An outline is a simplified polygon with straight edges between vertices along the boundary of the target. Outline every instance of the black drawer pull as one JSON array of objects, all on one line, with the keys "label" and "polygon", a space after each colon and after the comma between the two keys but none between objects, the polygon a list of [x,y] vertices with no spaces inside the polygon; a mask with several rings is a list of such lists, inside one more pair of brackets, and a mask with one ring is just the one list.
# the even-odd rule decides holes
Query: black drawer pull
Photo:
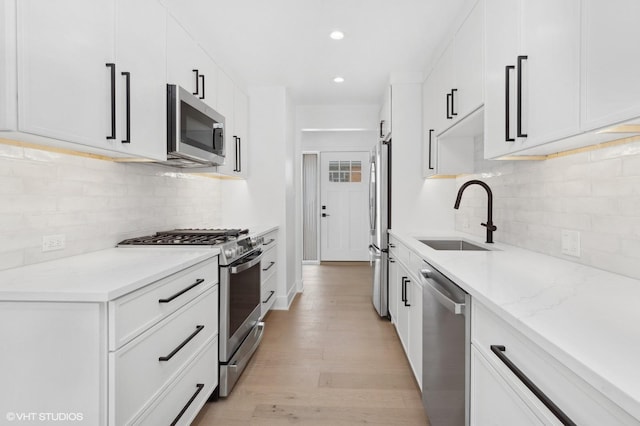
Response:
[{"label": "black drawer pull", "polygon": [[199,99],[205,99],[205,76],[204,74],[200,74],[199,76],[201,83],[202,92],[200,96],[199,95]]},{"label": "black drawer pull", "polygon": [[407,277],[402,277],[401,292],[401,301],[405,303],[405,307],[406,305],[406,283]]},{"label": "black drawer pull", "polygon": [[406,307],[410,307],[411,305],[409,302],[409,293],[407,285],[411,282],[409,279],[406,279],[405,283],[404,281],[405,289],[405,293],[404,304]]},{"label": "black drawer pull", "polygon": [[265,246],[270,244],[276,241],[274,240],[276,239],[271,239],[268,241],[263,243],[264,246],[265,244]]},{"label": "black drawer pull", "polygon": [[515,374],[518,378],[564,425],[577,425],[530,380],[504,353],[506,350],[505,346],[501,345],[491,345],[490,348],[495,355]]},{"label": "black drawer pull", "polygon": [[200,332],[204,329],[204,325],[197,325],[196,330],[179,345],[168,355],[167,356],[159,357],[159,361],[168,361],[176,354],[187,344]]},{"label": "black drawer pull", "polygon": [[205,385],[203,384],[196,384],[197,389],[196,391],[192,396],[187,403],[172,422],[169,426],[175,426],[180,419],[188,409],[189,407],[197,397],[200,392],[201,392]]},{"label": "black drawer pull", "polygon": [[169,297],[170,298],[159,299],[158,303],[168,303],[172,301],[183,294],[200,284],[206,280],[203,279],[197,279],[195,283],[175,294]]},{"label": "black drawer pull", "polygon": [[267,271],[276,264],[273,261],[269,263],[271,264],[266,268],[262,269],[262,271]]},{"label": "black drawer pull", "polygon": [[195,73],[196,91],[191,93],[194,95],[199,95],[199,82],[200,80],[199,75],[199,71],[200,70],[196,69],[191,70]]},{"label": "black drawer pull", "polygon": [[262,301],[262,303],[266,303],[270,300],[273,295],[274,295],[275,291],[270,291],[270,293],[266,300]]}]

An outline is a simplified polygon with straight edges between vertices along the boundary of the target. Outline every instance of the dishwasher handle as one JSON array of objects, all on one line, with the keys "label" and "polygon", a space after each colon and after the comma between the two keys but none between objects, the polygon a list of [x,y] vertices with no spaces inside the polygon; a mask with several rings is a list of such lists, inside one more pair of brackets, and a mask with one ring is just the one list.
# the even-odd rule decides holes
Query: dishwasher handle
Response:
[{"label": "dishwasher handle", "polygon": [[424,279],[425,287],[436,299],[440,303],[447,309],[453,313],[457,315],[464,315],[465,313],[466,303],[459,303],[453,300],[446,295],[442,292],[432,283],[436,281],[431,277],[432,271],[425,268],[420,270],[420,272]]}]

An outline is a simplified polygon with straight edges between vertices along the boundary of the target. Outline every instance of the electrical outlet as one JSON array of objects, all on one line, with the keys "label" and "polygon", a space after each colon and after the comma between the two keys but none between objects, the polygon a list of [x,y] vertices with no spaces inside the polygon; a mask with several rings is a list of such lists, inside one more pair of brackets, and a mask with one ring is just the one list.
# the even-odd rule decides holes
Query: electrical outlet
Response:
[{"label": "electrical outlet", "polygon": [[65,248],[65,234],[59,234],[57,235],[53,235],[43,236],[42,241],[42,251],[44,252],[48,251],[61,250]]},{"label": "electrical outlet", "polygon": [[580,232],[572,230],[562,230],[562,253],[570,256],[579,257],[581,256]]}]

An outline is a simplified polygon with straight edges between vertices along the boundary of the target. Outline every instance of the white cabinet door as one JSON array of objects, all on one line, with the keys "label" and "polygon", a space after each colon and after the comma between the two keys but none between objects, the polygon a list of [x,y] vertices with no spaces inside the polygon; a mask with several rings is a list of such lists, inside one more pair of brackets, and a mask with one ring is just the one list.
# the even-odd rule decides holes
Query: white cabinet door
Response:
[{"label": "white cabinet door", "polygon": [[438,74],[434,70],[425,81],[423,85],[423,153],[423,177],[426,178],[437,174],[437,144],[436,140],[437,130],[437,115],[436,98],[437,94]]},{"label": "white cabinet door", "polygon": [[422,319],[422,311],[423,307],[422,298],[422,287],[419,283],[415,282],[411,278],[411,282],[407,286],[407,297],[409,306],[409,328],[408,332],[409,338],[409,347],[408,358],[419,386],[422,390]]},{"label": "white cabinet door", "polygon": [[579,133],[580,79],[580,0],[544,1],[524,0],[516,1],[502,0],[486,0],[485,115],[485,158],[494,158],[550,142]]},{"label": "white cabinet door", "polygon": [[[119,148],[124,152],[159,160],[166,160],[166,9],[155,0],[117,0],[116,41],[116,63],[118,68],[117,77],[122,83],[118,92],[117,119],[119,140],[126,141]],[[127,99],[130,104],[129,116],[127,116]],[[127,83],[130,87],[127,94]],[[129,75],[121,75],[124,71]]]},{"label": "white cabinet door", "polygon": [[[519,20],[519,1],[507,0],[486,0],[485,7],[485,98],[484,116],[485,122],[484,130],[485,134],[484,143],[485,158],[494,158],[510,151],[515,141],[515,106],[513,94],[515,93],[515,63],[518,54]],[[509,96],[506,96],[505,89],[507,89]],[[507,109],[507,98],[510,102]],[[512,84],[507,85],[507,81]]]},{"label": "white cabinet door", "polygon": [[15,0],[2,0],[0,3],[0,46],[3,46],[0,50],[0,93],[3,93],[0,97],[0,131],[7,130],[15,130],[17,125],[17,110],[16,63],[15,35],[16,28],[15,13],[16,5]]},{"label": "white cabinet door", "polygon": [[182,26],[171,16],[167,14],[167,30],[166,47],[167,51],[166,76],[167,83],[181,86],[213,108],[217,110],[217,103],[218,69],[216,65]]},{"label": "white cabinet door", "polygon": [[391,317],[391,322],[396,324],[398,319],[398,309],[399,291],[400,291],[398,283],[398,265],[397,260],[395,256],[392,251],[389,256],[388,277],[388,310]]},{"label": "white cabinet door", "polygon": [[407,287],[408,287],[407,281],[410,280],[409,275],[403,266],[399,265],[397,281],[399,287],[400,299],[398,302],[398,318],[396,322],[396,328],[404,350],[407,355],[409,354],[409,311],[406,300]]},{"label": "white cabinet door", "polygon": [[637,22],[637,18],[640,14],[640,2],[633,0],[592,0],[583,2],[583,57],[582,61],[583,71],[583,90],[582,125],[584,130],[590,130],[640,116],[640,62],[635,54],[640,40],[640,27]]},{"label": "white cabinet door", "polygon": [[[229,116],[225,115],[227,122],[232,126],[227,128],[227,135],[226,140],[227,144],[225,165],[218,169],[219,172],[237,177],[244,178],[248,177],[248,149],[249,145],[248,134],[248,98],[235,84],[233,87],[233,105],[232,112]],[[221,92],[221,101],[227,104],[230,100],[226,99],[232,93],[228,86],[229,82],[233,84],[229,79],[225,80],[229,80],[223,84]],[[229,110],[229,106],[224,106],[225,110]]]},{"label": "white cabinet door", "polygon": [[114,34],[115,4],[113,0],[98,0],[89,2],[84,0],[19,0],[17,10],[19,121],[18,126],[20,131],[101,148],[114,149],[120,145],[120,140],[106,138],[112,135],[111,87],[111,75],[106,63],[115,63]]},{"label": "white cabinet door", "polygon": [[453,125],[455,116],[452,113],[452,101],[454,102],[453,107],[455,107],[454,95],[457,98],[454,88],[453,57],[454,59],[453,43],[450,43],[438,62],[432,73],[436,82],[435,103],[436,118],[435,125],[439,134]]},{"label": "white cabinet door", "polygon": [[225,161],[224,165],[218,167],[218,172],[229,175],[237,175],[239,172],[237,152],[239,144],[235,126],[235,94],[236,90],[234,82],[227,74],[220,70],[218,74],[218,106],[217,111],[225,117]]},{"label": "white cabinet door", "polygon": [[[530,147],[579,133],[580,117],[580,0],[524,0],[520,17],[522,24],[520,54],[528,58],[522,62],[522,133],[529,135],[521,143]],[[516,71],[520,73],[520,67],[516,62]]]},{"label": "white cabinet door", "polygon": [[458,31],[454,39],[453,60],[454,87],[456,90],[453,96],[453,111],[455,115],[453,121],[458,122],[483,104],[484,78],[483,74],[484,62],[484,37],[484,1],[480,0],[475,6]]},{"label": "white cabinet door", "polygon": [[484,358],[485,357],[472,346],[471,351],[471,375],[470,382],[471,386],[470,395],[470,424],[479,426],[486,425],[498,425],[502,426],[521,425],[540,425],[544,424],[528,407]]}]

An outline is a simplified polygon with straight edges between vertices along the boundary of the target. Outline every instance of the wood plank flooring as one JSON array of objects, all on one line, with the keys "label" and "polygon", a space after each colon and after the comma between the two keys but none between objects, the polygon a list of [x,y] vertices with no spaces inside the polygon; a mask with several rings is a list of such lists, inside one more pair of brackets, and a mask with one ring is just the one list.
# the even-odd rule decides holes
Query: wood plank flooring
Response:
[{"label": "wood plank flooring", "polygon": [[421,395],[392,324],[378,317],[371,303],[371,274],[369,264],[358,262],[331,262],[303,267],[304,292],[296,297],[289,311],[271,311],[265,318],[265,334],[261,345],[229,397],[212,403],[207,403],[193,424],[199,426],[222,425],[327,425],[336,426],[362,424],[383,425],[428,425],[422,406]]}]

